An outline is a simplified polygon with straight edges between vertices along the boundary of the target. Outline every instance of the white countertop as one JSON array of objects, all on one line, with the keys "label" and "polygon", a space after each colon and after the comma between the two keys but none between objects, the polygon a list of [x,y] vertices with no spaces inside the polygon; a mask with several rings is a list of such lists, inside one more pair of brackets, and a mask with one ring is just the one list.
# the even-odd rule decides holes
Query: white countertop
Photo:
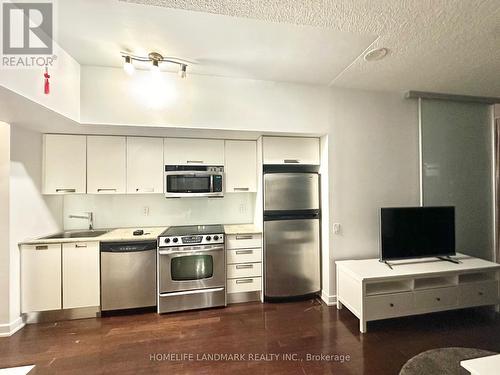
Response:
[{"label": "white countertop", "polygon": [[[45,244],[56,243],[81,242],[104,241],[108,242],[117,241],[133,241],[152,240],[156,240],[157,238],[168,227],[133,227],[129,228],[123,228],[111,229],[108,233],[95,237],[64,238],[52,238],[50,239],[38,238],[21,242],[20,244]],[[139,236],[134,236],[133,232],[139,229],[144,230],[144,234]]]},{"label": "white countertop", "polygon": [[224,230],[226,235],[247,234],[256,234],[261,233],[263,232],[259,229],[253,224],[235,224],[231,225],[224,225]]}]

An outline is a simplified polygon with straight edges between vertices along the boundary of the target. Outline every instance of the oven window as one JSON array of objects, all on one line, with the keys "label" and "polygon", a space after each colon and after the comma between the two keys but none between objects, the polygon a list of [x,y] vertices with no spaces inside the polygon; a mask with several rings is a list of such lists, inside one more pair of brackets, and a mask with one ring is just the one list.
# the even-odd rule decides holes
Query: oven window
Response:
[{"label": "oven window", "polygon": [[190,176],[176,175],[167,176],[167,191],[174,193],[201,193],[210,192],[210,176]]},{"label": "oven window", "polygon": [[171,259],[171,277],[173,281],[184,281],[199,280],[213,277],[213,257],[210,255],[192,255],[188,256],[176,257]]}]

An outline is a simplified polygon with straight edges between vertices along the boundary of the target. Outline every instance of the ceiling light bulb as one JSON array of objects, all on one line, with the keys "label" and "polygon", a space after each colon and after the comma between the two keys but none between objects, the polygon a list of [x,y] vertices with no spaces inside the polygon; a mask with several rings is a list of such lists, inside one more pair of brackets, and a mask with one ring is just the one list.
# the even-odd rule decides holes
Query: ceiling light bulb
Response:
[{"label": "ceiling light bulb", "polygon": [[135,71],[135,68],[133,64],[130,56],[125,56],[124,69],[125,72],[130,75]]},{"label": "ceiling light bulb", "polygon": [[186,78],[187,72],[187,65],[183,64],[181,66],[181,70],[180,68],[179,73],[180,78]]},{"label": "ceiling light bulb", "polygon": [[371,50],[364,55],[365,62],[366,61],[375,61],[380,60],[387,56],[389,52],[390,51],[386,48],[378,48]]}]

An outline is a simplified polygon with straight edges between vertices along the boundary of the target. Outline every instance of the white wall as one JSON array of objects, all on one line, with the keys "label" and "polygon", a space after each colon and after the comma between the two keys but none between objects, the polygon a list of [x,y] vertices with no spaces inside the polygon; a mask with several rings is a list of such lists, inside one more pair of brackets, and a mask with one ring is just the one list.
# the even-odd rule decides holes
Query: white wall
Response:
[{"label": "white wall", "polygon": [[[333,233],[333,223],[342,223],[341,234],[331,234],[330,246],[331,256],[334,260],[370,258],[378,257],[378,246],[379,230],[378,211],[381,206],[419,205],[418,144],[418,115],[417,102],[413,100],[405,100],[399,93],[369,92],[336,88],[331,90],[331,103],[330,130],[328,140],[329,145],[330,205],[330,233]],[[334,290],[335,277],[333,267],[330,276],[330,289]]]},{"label": "white wall", "polygon": [[162,73],[152,81],[150,71],[136,71],[133,76],[128,76],[123,69],[83,66],[81,88],[81,122],[92,124],[111,124],[153,126],[175,126],[201,128],[264,131],[275,131],[317,133],[327,132],[328,126],[328,89],[320,86],[197,75],[190,75],[183,80],[173,73]]},{"label": "white wall", "polygon": [[[160,226],[206,224],[247,223],[253,222],[255,199],[255,193],[227,193],[224,198],[197,198],[167,199],[162,195],[157,194],[145,195],[69,195],[64,198],[64,229],[84,229],[88,224],[87,220],[68,218],[69,214],[80,215],[86,212],[94,212],[94,228],[140,227],[145,226]],[[149,215],[144,215],[144,207],[149,208]]]},{"label": "white wall", "polygon": [[5,123],[0,123],[0,336],[5,334],[10,331],[9,325],[10,321],[9,299],[10,291],[10,278],[9,269],[10,261],[9,238],[9,181],[10,159],[10,126]]},{"label": "white wall", "polygon": [[54,67],[49,69],[50,79],[50,95],[44,94],[44,68],[0,68],[0,86],[3,86],[10,90],[73,120],[78,121],[80,118],[80,65],[67,53],[54,42],[54,50],[57,57]]},{"label": "white wall", "polygon": [[57,219],[61,211],[61,197],[47,198],[41,196],[42,138],[41,134],[12,125],[11,129],[10,182],[10,275],[11,283],[10,306],[10,316],[11,322],[20,316],[20,257],[18,243],[27,239],[52,233],[60,230],[60,224]]}]

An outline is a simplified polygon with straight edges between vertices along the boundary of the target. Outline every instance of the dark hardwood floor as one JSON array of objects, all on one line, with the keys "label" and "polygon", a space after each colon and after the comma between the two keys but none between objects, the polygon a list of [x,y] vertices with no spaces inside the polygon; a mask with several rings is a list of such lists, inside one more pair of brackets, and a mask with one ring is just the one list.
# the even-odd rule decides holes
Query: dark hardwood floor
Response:
[{"label": "dark hardwood floor", "polygon": [[[160,315],[154,313],[29,325],[11,337],[0,339],[0,368],[33,364],[37,365],[31,374],[275,374],[397,374],[402,365],[412,356],[431,348],[454,346],[475,347],[500,352],[500,316],[488,308],[473,309],[368,323],[368,334],[361,335],[358,330],[358,320],[345,308],[339,311],[334,307],[328,307],[316,300],[285,303],[250,303],[230,306],[224,309],[215,309]],[[202,355],[208,353],[244,354],[244,361],[203,361]],[[350,356],[346,361],[321,360],[307,361],[307,354],[322,354]],[[192,355],[193,360],[166,359],[169,353]],[[266,361],[265,354],[281,355],[279,360]],[[284,360],[284,354],[289,354],[291,360]],[[254,355],[254,360],[249,360],[250,354]]]}]

